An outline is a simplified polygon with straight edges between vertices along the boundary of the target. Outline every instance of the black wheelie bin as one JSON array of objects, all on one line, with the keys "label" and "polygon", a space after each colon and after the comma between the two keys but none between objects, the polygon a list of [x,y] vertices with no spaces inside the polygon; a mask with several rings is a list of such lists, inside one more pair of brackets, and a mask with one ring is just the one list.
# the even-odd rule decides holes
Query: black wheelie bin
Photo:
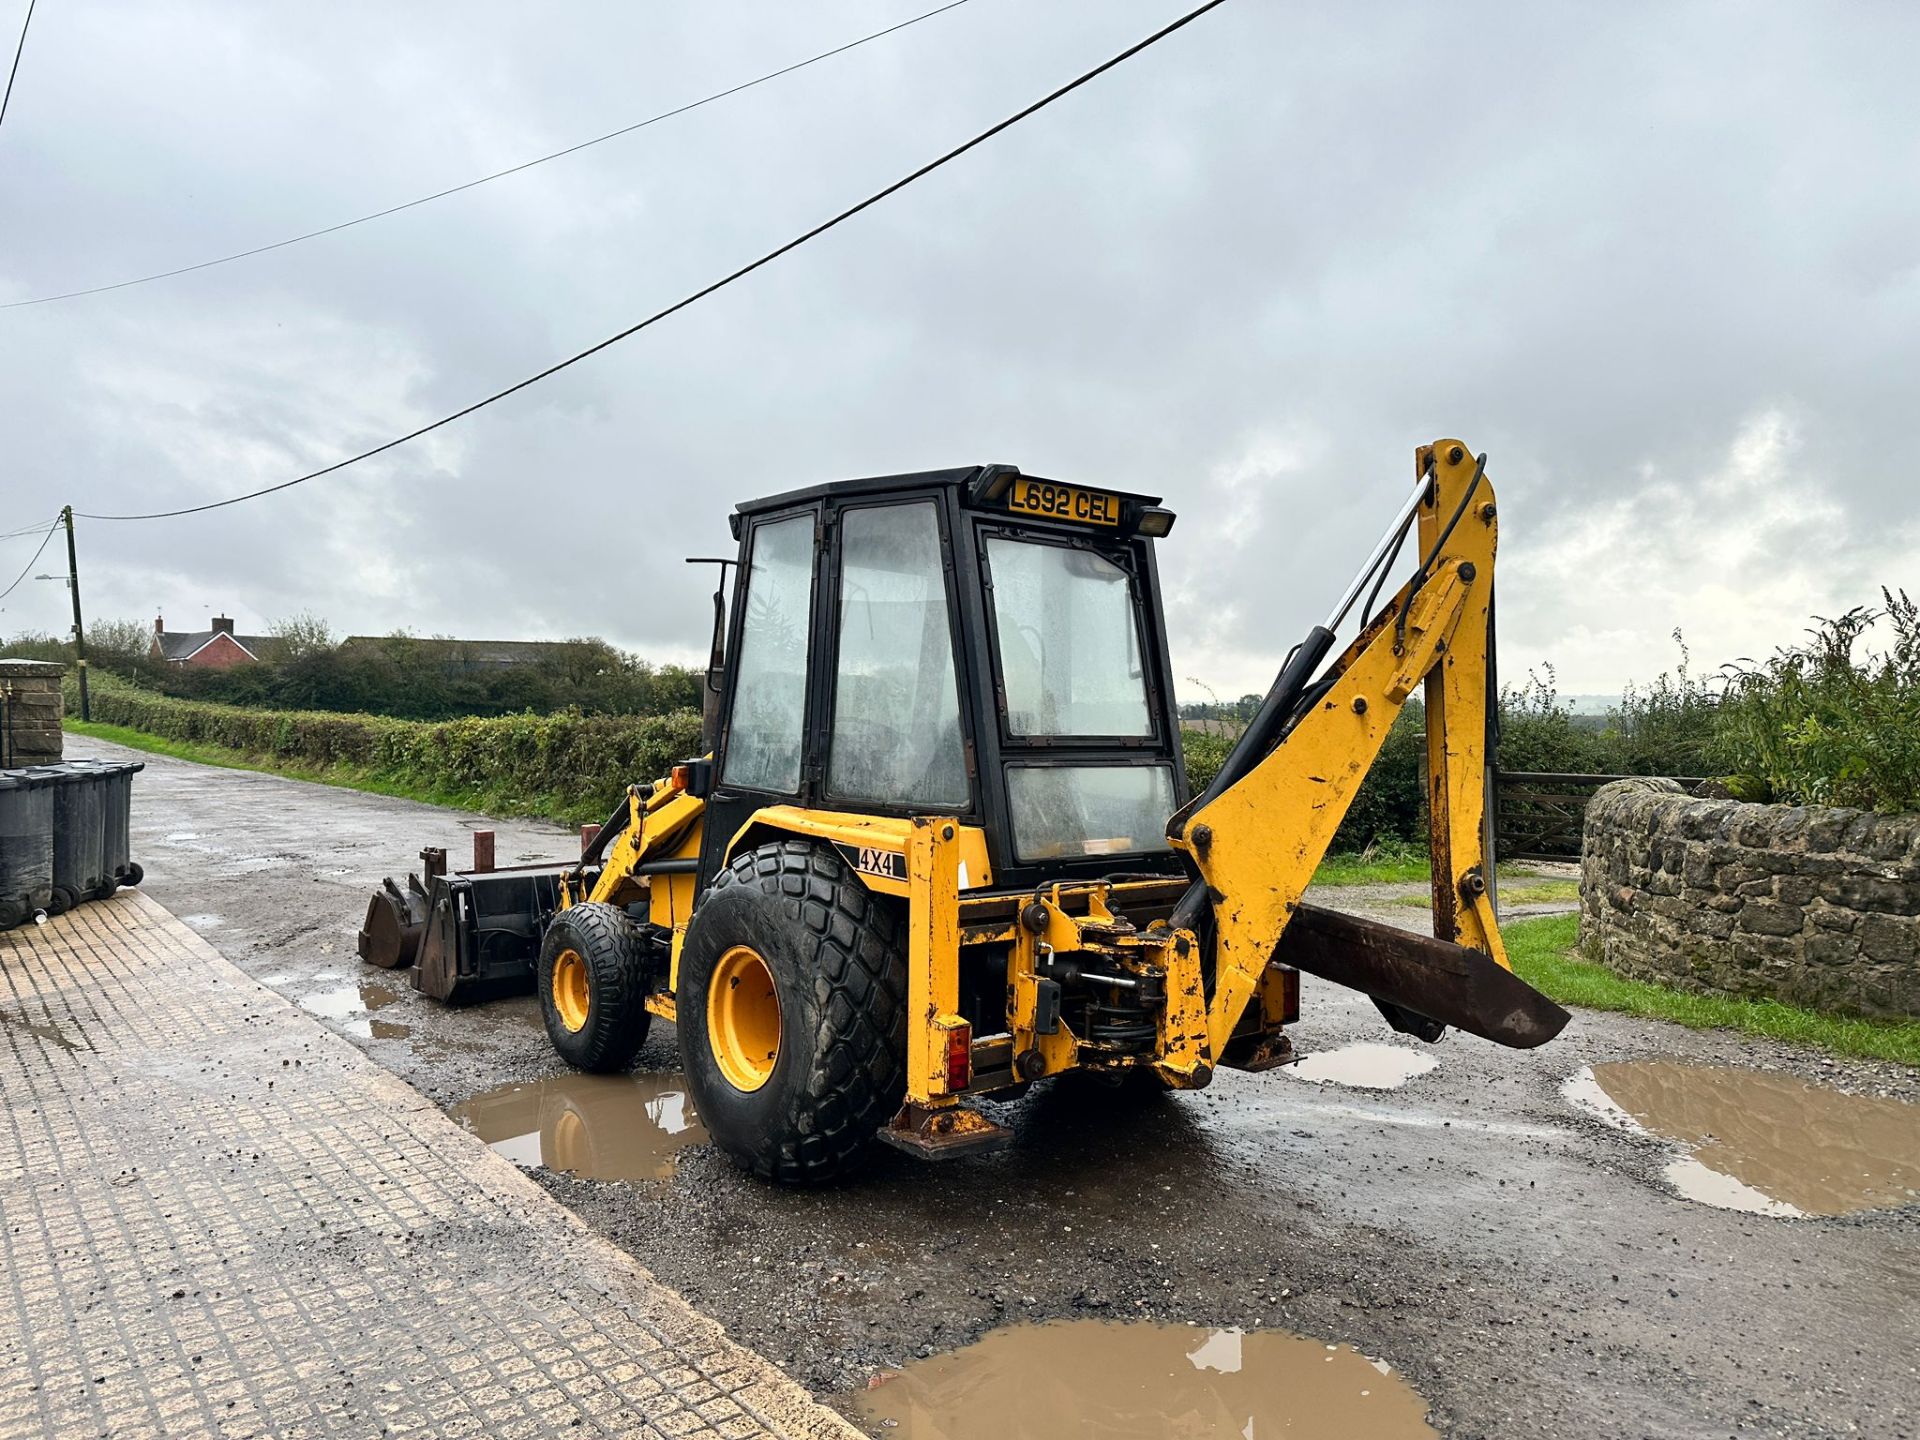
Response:
[{"label": "black wheelie bin", "polygon": [[43,918],[53,905],[54,781],[27,771],[0,771],[0,930],[9,929],[32,919]]}]

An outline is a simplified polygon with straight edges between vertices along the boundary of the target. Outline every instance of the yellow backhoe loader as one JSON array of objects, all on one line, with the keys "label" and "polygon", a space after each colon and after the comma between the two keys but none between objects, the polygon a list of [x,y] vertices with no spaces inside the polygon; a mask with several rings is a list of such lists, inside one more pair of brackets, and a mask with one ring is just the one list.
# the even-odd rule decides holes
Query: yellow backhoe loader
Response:
[{"label": "yellow backhoe loader", "polygon": [[[1198,1089],[1221,1067],[1258,1071],[1288,1062],[1302,971],[1370,994],[1393,1029],[1436,1041],[1448,1024],[1512,1047],[1544,1044],[1569,1018],[1508,969],[1491,901],[1482,830],[1497,510],[1484,459],[1448,439],[1417,450],[1415,485],[1332,616],[1300,641],[1214,781],[1194,796],[1186,783],[1154,550],[1175,519],[1158,498],[1053,482],[1001,464],[821,485],[741,505],[731,519],[739,557],[721,564],[706,714],[709,753],[629,791],[620,809],[550,887],[515,874],[512,890],[543,913],[478,927],[442,875],[374,930],[425,932],[449,975],[482,933],[525,937],[549,1037],[570,1065],[599,1072],[629,1067],[655,1015],[675,1022],[689,1091],[717,1144],[762,1177],[806,1184],[841,1175],[875,1137],[928,1159],[970,1153],[1008,1140],[1010,1131],[964,1101],[1078,1069],[1150,1088]],[[1302,904],[1302,897],[1397,713],[1424,686],[1433,887],[1431,939]],[[1418,564],[1382,604],[1388,575],[1410,534]],[[1334,656],[1336,633],[1352,618],[1355,638]]]}]

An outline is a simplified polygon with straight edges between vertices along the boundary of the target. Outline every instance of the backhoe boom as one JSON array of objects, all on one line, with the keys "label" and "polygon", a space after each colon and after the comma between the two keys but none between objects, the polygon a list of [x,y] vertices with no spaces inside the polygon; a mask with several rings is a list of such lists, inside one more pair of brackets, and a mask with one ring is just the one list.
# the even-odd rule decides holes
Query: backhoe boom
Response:
[{"label": "backhoe boom", "polygon": [[[1258,759],[1236,751],[1237,768],[1172,819],[1168,839],[1191,859],[1204,885],[1174,914],[1175,925],[1192,924],[1212,909],[1214,982],[1206,1020],[1209,1051],[1220,1055],[1300,908],[1301,899],[1400,711],[1418,687],[1425,688],[1435,938],[1469,953],[1443,965],[1400,942],[1408,963],[1365,973],[1338,964],[1339,947],[1299,944],[1284,958],[1376,995],[1397,1027],[1416,1030],[1444,1013],[1451,1022],[1509,1044],[1538,1044],[1556,1033],[1567,1017],[1520,982],[1462,984],[1464,972],[1508,967],[1485,881],[1491,861],[1482,851],[1490,610],[1497,532],[1497,506],[1483,467],[1460,442],[1442,440],[1418,451],[1417,540],[1422,561],[1412,576],[1317,680],[1302,674],[1302,657],[1326,648],[1331,627],[1319,627],[1285,667],[1256,724],[1267,726],[1272,743]],[[1495,1008],[1480,1014],[1460,1002],[1476,988]],[[1390,927],[1376,927],[1376,950],[1396,943]]]}]

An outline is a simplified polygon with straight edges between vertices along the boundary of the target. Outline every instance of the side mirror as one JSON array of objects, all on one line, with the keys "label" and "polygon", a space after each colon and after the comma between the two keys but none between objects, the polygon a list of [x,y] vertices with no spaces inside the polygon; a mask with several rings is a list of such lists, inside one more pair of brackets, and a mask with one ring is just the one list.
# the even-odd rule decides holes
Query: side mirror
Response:
[{"label": "side mirror", "polygon": [[731,559],[712,557],[687,557],[687,564],[713,564],[719,566],[719,580],[712,596],[714,615],[709,657],[705,678],[702,711],[703,742],[710,755],[718,744],[720,701],[724,686],[725,671],[726,599],[725,591],[728,568],[739,562]]}]

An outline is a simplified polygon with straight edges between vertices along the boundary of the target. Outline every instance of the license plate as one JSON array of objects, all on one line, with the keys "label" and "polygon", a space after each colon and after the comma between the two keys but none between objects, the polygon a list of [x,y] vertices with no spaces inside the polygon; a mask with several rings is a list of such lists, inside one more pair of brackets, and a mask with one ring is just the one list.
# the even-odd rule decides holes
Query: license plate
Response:
[{"label": "license plate", "polygon": [[1120,501],[1116,495],[1022,478],[1015,481],[1009,493],[1008,504],[1010,511],[1044,518],[1112,528],[1120,523]]}]

